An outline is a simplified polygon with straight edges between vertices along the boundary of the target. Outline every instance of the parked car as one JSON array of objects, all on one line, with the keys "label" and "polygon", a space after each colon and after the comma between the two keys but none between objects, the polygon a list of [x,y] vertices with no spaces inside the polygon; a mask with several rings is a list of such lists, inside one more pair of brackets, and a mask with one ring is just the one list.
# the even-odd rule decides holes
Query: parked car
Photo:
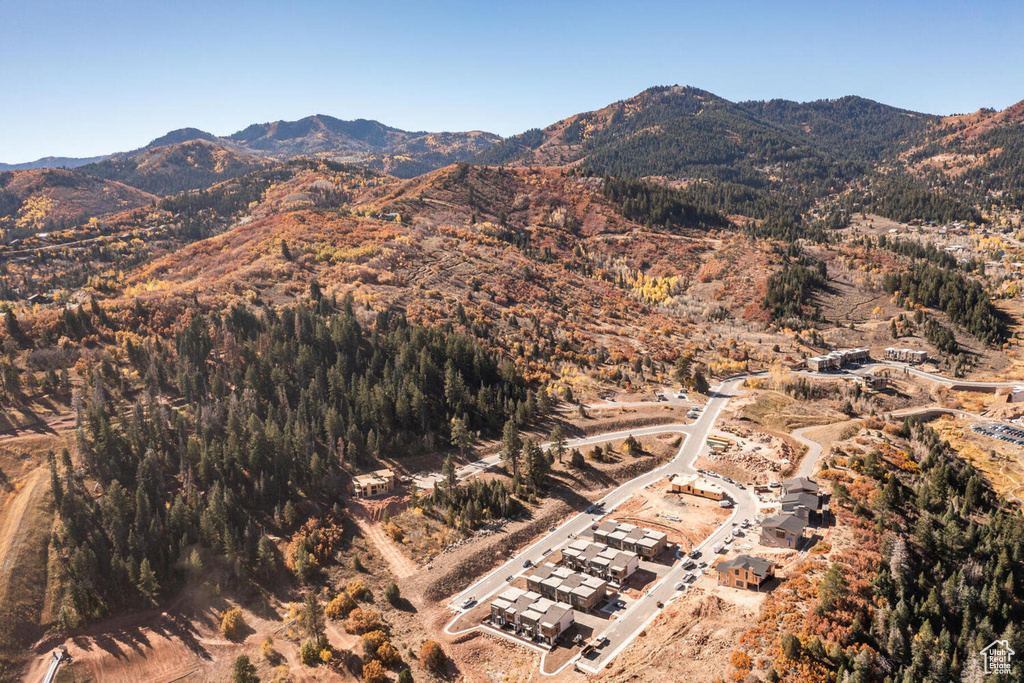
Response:
[{"label": "parked car", "polygon": [[471,596],[465,599],[461,604],[462,609],[468,609],[472,607],[477,602],[475,598]]},{"label": "parked car", "polygon": [[733,503],[731,500],[727,499],[721,499],[723,500],[719,501],[719,506],[723,508],[729,508],[733,507]]},{"label": "parked car", "polygon": [[674,590],[678,591],[682,590],[685,586],[684,582],[680,581],[675,584],[674,589]]},{"label": "parked car", "polygon": [[531,560],[527,559],[522,563],[522,567],[524,568],[528,568],[532,566],[532,564],[533,564]]}]

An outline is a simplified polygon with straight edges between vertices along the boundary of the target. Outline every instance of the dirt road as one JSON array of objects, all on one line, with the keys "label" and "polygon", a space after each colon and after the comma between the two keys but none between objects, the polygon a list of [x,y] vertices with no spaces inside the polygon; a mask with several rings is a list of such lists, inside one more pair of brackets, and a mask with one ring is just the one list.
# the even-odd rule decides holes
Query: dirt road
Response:
[{"label": "dirt road", "polygon": [[356,521],[366,539],[375,545],[385,560],[390,566],[397,579],[404,579],[414,574],[420,569],[397,545],[383,530],[380,525],[367,521],[356,516]]},{"label": "dirt road", "polygon": [[0,518],[0,600],[6,598],[9,585],[13,577],[17,557],[22,544],[26,541],[25,534],[18,533],[24,521],[30,502],[45,494],[47,468],[40,467],[29,476],[24,486],[4,508]]}]

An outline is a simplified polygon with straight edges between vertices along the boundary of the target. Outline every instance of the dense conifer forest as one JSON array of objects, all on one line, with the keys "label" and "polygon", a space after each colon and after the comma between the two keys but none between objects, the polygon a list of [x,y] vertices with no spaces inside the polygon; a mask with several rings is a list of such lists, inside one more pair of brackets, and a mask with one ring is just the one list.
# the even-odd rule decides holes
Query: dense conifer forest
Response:
[{"label": "dense conifer forest", "polygon": [[[446,445],[452,437],[453,423],[467,433],[497,434],[507,421],[528,421],[547,409],[547,398],[530,390],[513,364],[498,357],[473,338],[447,327],[426,329],[408,324],[401,315],[381,311],[372,325],[360,325],[350,303],[328,301],[314,285],[311,300],[278,310],[251,311],[239,304],[222,313],[194,314],[171,343],[127,344],[127,356],[142,385],[136,390],[125,386],[110,363],[99,364],[89,376],[87,390],[76,401],[80,422],[77,439],[84,469],[74,470],[67,452],[50,460],[59,518],[54,539],[63,592],[59,599],[61,625],[70,627],[124,605],[150,598],[180,581],[185,564],[213,554],[240,581],[264,578],[277,562],[266,533],[295,531],[299,508],[328,510],[341,500],[349,473]],[[509,512],[508,492],[447,490],[475,509],[474,517]],[[320,541],[307,535],[302,549],[286,559],[302,579]],[[136,397],[129,406],[121,401],[131,393]],[[93,485],[103,490],[103,497],[93,496]]]}]

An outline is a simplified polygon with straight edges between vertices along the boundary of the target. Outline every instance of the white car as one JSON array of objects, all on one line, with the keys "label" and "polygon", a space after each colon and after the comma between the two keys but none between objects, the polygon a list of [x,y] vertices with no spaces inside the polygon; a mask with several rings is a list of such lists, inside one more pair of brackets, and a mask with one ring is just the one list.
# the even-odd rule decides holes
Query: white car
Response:
[{"label": "white car", "polygon": [[477,601],[474,597],[467,597],[461,604],[462,609],[468,609],[475,605]]}]

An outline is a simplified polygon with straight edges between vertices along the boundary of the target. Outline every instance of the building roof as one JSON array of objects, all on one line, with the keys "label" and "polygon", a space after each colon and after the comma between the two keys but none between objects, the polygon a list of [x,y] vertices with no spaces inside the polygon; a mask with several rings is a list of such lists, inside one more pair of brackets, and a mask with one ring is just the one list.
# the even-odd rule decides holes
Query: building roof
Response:
[{"label": "building roof", "polygon": [[787,507],[796,507],[800,506],[816,511],[820,509],[820,500],[818,496],[810,493],[796,492],[784,495],[781,499],[782,509],[785,511]]},{"label": "building roof", "polygon": [[604,533],[609,540],[613,539],[620,544],[627,540],[645,547],[651,547],[667,539],[667,534],[627,523],[618,523],[613,520],[606,520],[593,531]]},{"label": "building roof", "polygon": [[596,592],[604,588],[608,584],[602,579],[577,572],[564,566],[558,566],[546,563],[537,567],[526,580],[530,582],[538,582],[554,591],[567,591],[573,594],[588,598]]},{"label": "building roof", "polygon": [[782,482],[783,488],[786,493],[799,492],[803,492],[818,493],[819,489],[819,485],[813,480],[807,477],[795,477]]},{"label": "building roof", "polygon": [[716,570],[720,572],[727,572],[734,568],[739,568],[748,570],[758,577],[765,577],[774,565],[775,563],[759,557],[747,555],[739,555],[731,560],[721,562],[716,566]]},{"label": "building roof", "polygon": [[698,474],[692,474],[688,475],[675,475],[670,481],[671,485],[682,486],[691,486],[695,489],[716,493],[724,493],[724,489],[716,483]]},{"label": "building roof", "polygon": [[353,477],[353,481],[357,486],[364,487],[376,484],[387,484],[395,478],[394,472],[386,468]]},{"label": "building roof", "polygon": [[807,525],[805,521],[794,515],[787,514],[766,517],[761,523],[762,529],[775,528],[779,528],[794,534],[802,534]]}]

